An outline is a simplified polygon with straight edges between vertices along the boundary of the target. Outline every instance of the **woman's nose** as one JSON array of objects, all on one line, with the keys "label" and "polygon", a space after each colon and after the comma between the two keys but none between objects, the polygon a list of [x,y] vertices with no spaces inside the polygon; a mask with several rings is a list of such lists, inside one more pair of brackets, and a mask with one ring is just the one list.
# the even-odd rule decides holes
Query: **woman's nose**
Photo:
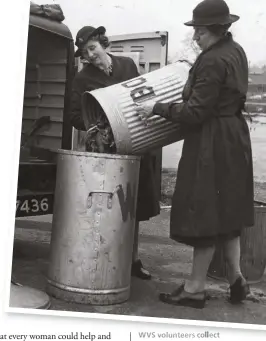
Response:
[{"label": "woman's nose", "polygon": [[198,36],[196,32],[194,32],[192,39],[193,41],[197,41],[198,40]]},{"label": "woman's nose", "polygon": [[93,52],[91,51],[87,51],[88,53],[88,57],[91,58],[93,57]]}]

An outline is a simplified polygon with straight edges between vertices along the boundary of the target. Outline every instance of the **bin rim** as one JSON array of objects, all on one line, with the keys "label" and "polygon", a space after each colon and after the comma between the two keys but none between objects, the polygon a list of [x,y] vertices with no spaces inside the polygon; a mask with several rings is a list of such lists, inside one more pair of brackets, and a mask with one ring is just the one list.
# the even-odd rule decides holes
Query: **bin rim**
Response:
[{"label": "bin rim", "polygon": [[[100,95],[104,89],[106,92],[106,88],[101,88],[90,91],[85,91],[82,95],[82,114],[84,123],[86,128],[89,129],[89,121],[86,112],[87,100],[92,97],[100,106],[104,112],[112,130],[113,135],[115,144],[118,151],[122,150],[130,153],[132,150],[132,144],[131,135],[126,121],[124,116],[119,110],[119,106],[118,102],[113,102],[107,99],[103,101]],[[121,83],[117,84],[114,84],[108,87],[109,88],[116,89]],[[110,109],[113,114],[109,115]],[[93,117],[89,117],[93,121]],[[111,96],[114,97],[113,93]]]},{"label": "bin rim", "polygon": [[99,158],[104,159],[116,159],[125,160],[140,161],[141,157],[142,156],[134,155],[129,155],[113,154],[101,153],[97,153],[81,151],[70,150],[60,149],[50,149],[50,151],[57,154],[70,155],[88,157]]}]

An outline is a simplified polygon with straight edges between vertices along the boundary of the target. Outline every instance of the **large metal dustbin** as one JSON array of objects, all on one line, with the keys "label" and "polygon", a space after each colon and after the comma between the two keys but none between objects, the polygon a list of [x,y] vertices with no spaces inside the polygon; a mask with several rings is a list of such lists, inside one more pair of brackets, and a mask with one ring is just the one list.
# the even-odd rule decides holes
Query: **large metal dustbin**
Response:
[{"label": "large metal dustbin", "polygon": [[114,304],[124,302],[129,298],[130,292],[131,269],[137,195],[139,176],[140,158],[136,156],[127,156],[58,150],[57,173],[50,253],[50,260],[48,274],[47,292],[51,295],[67,301],[87,304],[102,305]]},{"label": "large metal dustbin", "polygon": [[[244,229],[241,238],[241,271],[249,284],[260,282],[265,272],[266,264],[266,205],[260,205],[259,203],[255,203],[254,210],[255,208],[255,223],[253,227]],[[208,271],[208,276],[220,280],[226,280],[227,276],[227,266],[224,257],[222,246],[218,246],[216,250]]]},{"label": "large metal dustbin", "polygon": [[96,105],[101,106],[108,120],[112,130],[117,151],[117,154],[138,155],[160,148],[183,139],[182,132],[178,123],[174,123],[156,115],[149,118],[146,123],[140,119],[137,109],[137,104],[151,99],[165,103],[174,102],[182,102],[182,92],[188,77],[189,69],[186,63],[176,62],[162,68],[121,83],[84,93],[82,99],[83,117],[86,128],[89,128],[90,124],[97,122],[98,118],[94,109]]}]

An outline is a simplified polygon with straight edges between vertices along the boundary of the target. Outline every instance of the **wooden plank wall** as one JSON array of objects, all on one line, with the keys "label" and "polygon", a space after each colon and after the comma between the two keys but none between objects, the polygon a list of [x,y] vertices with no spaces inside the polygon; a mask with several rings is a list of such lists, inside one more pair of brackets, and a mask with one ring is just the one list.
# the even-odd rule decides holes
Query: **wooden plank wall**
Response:
[{"label": "wooden plank wall", "polygon": [[29,33],[25,82],[22,128],[22,134],[29,131],[34,121],[41,116],[50,116],[51,122],[49,125],[45,126],[38,131],[32,140],[32,144],[36,147],[49,148],[61,148],[64,104],[64,99],[66,83],[67,49],[66,45],[63,39],[48,32],[35,28],[30,28]]}]

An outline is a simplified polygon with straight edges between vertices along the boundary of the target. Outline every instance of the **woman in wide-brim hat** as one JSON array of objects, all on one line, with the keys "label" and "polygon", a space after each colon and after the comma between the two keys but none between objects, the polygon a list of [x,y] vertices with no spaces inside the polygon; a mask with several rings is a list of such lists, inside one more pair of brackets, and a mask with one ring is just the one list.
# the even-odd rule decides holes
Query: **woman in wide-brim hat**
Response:
[{"label": "woman in wide-brim hat", "polygon": [[182,153],[178,168],[176,186],[172,200],[170,231],[171,239],[194,247],[192,273],[189,279],[170,294],[160,293],[160,299],[165,303],[203,308],[206,299],[205,286],[207,274],[217,243],[222,243],[228,267],[228,279],[230,286],[230,303],[238,303],[244,300],[249,292],[249,288],[241,272],[240,265],[240,236],[243,228],[254,225],[253,184],[253,173],[251,143],[248,126],[242,113],[245,104],[248,87],[248,63],[246,55],[242,47],[234,41],[228,30],[231,24],[237,21],[240,17],[230,14],[227,4],[222,0],[204,0],[193,10],[193,19],[185,24],[194,27],[194,39],[202,51],[190,71],[188,79],[183,91],[183,103],[156,103],[152,101],[144,103],[139,107],[139,115],[145,120],[152,115],[159,115],[170,121],[178,122],[185,135]]}]

